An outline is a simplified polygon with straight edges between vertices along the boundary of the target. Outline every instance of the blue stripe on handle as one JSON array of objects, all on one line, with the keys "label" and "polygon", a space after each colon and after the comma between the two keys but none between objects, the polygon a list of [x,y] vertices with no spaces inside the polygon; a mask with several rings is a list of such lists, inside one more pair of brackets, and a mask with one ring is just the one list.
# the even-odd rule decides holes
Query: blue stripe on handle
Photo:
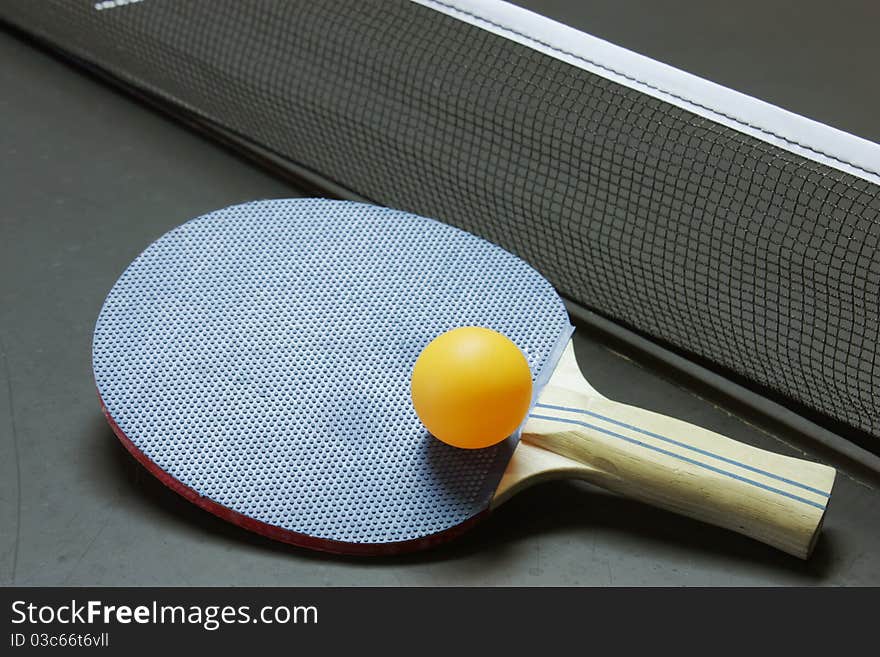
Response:
[{"label": "blue stripe on handle", "polygon": [[545,408],[588,415],[669,443],[736,466],[803,489],[830,499],[830,494],[821,490],[758,468],[702,449],[655,433],[588,410],[552,405],[539,402],[535,405]]},{"label": "blue stripe on handle", "polygon": [[809,505],[824,511],[825,506],[807,499],[724,470],[649,444],[585,422],[564,418],[534,414],[529,417],[539,419],[567,423],[581,426],[595,430],[625,441],[703,468],[711,471],[789,498]]}]

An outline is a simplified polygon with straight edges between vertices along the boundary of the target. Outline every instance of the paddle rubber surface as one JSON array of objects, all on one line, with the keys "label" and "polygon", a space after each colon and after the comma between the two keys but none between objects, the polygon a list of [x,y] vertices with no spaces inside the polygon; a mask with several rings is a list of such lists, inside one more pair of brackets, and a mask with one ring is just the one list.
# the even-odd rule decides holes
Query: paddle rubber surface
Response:
[{"label": "paddle rubber surface", "polygon": [[409,384],[412,365],[425,344],[444,331],[464,325],[488,326],[509,336],[526,354],[538,389],[546,381],[572,331],[564,305],[549,283],[526,263],[491,243],[437,221],[371,205],[313,199],[261,201],[224,209],[192,220],[159,238],[130,265],[109,293],[96,324],[93,347],[94,378],[107,416],[123,443],[153,474],[192,501],[226,519],[271,537],[310,547],[343,552],[387,552],[424,546],[437,537],[453,535],[486,510],[518,437],[484,450],[458,450],[439,442],[425,431],[411,406]]}]

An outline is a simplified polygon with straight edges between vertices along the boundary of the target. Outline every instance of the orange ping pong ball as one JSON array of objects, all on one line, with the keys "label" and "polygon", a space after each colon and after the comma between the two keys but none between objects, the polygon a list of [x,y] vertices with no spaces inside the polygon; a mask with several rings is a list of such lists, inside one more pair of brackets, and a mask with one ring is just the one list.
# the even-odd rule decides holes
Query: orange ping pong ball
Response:
[{"label": "orange ping pong ball", "polygon": [[523,421],[529,409],[532,392],[532,378],[527,360],[518,347],[501,333],[483,327],[462,327],[443,333],[428,344],[417,359],[412,372],[411,395],[416,413],[429,432],[442,441],[455,447],[475,449],[494,445],[511,435]]}]

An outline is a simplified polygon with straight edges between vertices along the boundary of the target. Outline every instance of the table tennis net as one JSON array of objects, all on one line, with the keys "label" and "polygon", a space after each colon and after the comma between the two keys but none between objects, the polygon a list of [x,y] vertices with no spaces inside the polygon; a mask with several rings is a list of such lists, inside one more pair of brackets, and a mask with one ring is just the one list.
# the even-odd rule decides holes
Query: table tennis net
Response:
[{"label": "table tennis net", "polygon": [[545,275],[564,296],[604,316],[860,434],[880,436],[878,323],[880,185],[799,155],[440,12],[405,1],[262,2],[149,0],[101,9],[93,2],[7,0],[0,8],[1,18],[141,91],[270,152],[337,187],[379,203],[439,219],[482,236],[523,257]]}]

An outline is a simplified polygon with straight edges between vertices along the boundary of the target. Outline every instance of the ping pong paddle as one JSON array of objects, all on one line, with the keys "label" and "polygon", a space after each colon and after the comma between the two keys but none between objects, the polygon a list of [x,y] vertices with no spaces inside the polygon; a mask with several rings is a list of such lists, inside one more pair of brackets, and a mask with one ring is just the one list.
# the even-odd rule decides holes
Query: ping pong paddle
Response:
[{"label": "ping pong paddle", "polygon": [[[575,361],[567,312],[554,288],[525,262],[489,242],[441,222],[378,206],[317,199],[260,201],[227,208],[193,219],[156,240],[127,268],[108,295],[97,321],[93,344],[93,369],[103,411],[117,436],[134,457],[165,484],[204,509],[249,530],[299,546],[344,554],[387,554],[425,548],[457,536],[518,491],[548,478],[577,477],[633,498],[744,534],[803,558],[809,555],[821,526],[836,471],[829,467],[760,450],[678,420],[604,398],[586,382]],[[467,325],[485,326],[507,335],[525,354],[534,378],[535,399],[522,429],[500,444],[479,450],[455,449],[431,437],[417,419],[408,393],[413,363],[427,343],[446,330]]]}]

